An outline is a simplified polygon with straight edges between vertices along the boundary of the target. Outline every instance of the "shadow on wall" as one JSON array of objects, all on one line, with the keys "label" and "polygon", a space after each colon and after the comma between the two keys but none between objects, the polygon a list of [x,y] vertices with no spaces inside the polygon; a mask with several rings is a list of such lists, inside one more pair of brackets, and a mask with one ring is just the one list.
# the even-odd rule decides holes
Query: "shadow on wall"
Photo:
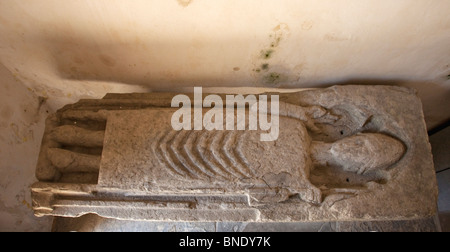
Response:
[{"label": "shadow on wall", "polygon": [[[301,68],[291,68],[283,65],[282,61],[270,61],[276,49],[254,51],[245,55],[245,50],[253,50],[251,46],[247,48],[238,48],[238,45],[247,45],[245,41],[234,40],[229,43],[222,41],[203,43],[160,40],[155,39],[151,42],[138,40],[133,41],[128,38],[112,43],[105,39],[90,40],[73,34],[66,36],[51,36],[47,38],[47,48],[53,58],[57,75],[63,79],[85,81],[100,81],[120,83],[149,87],[155,91],[179,91],[196,86],[211,87],[245,87],[268,88],[302,88],[325,87],[336,85],[358,84],[365,85],[389,85],[409,87],[417,90],[422,102],[428,130],[444,123],[450,119],[450,112],[446,108],[450,107],[450,89],[443,86],[450,80],[423,81],[400,79],[367,78],[362,74],[356,74],[345,79],[323,76],[317,76],[319,80],[309,81],[303,78]],[[234,62],[236,53],[242,53],[242,60],[248,59],[253,62]]]},{"label": "shadow on wall", "polygon": [[[51,35],[46,37],[43,44],[51,55],[57,75],[64,79],[77,80],[108,81],[127,84],[147,86],[158,89],[167,89],[180,86],[193,86],[197,83],[211,87],[224,86],[232,86],[236,87],[247,86],[279,88],[297,88],[322,87],[332,84],[344,84],[355,83],[375,85],[410,85],[417,87],[421,85],[420,81],[407,78],[398,78],[374,76],[369,73],[356,73],[345,77],[324,73],[315,73],[313,69],[308,69],[305,59],[289,59],[285,61],[278,56],[280,50],[289,48],[277,48],[283,44],[267,41],[268,46],[260,45],[254,45],[244,38],[231,38],[219,40],[213,38],[203,41],[191,37],[182,42],[178,39],[150,38],[152,39],[124,37],[94,38],[76,33],[68,33],[61,31],[53,33],[62,35]],[[449,77],[446,75],[436,82],[445,83],[450,81]],[[356,66],[346,65],[344,67],[357,69],[361,62],[355,62]]]},{"label": "shadow on wall", "polygon": [[[401,79],[394,79],[375,77],[367,77],[356,74],[347,78],[337,78],[323,76],[319,82],[304,83],[300,76],[299,69],[293,69],[278,63],[271,64],[263,60],[271,55],[261,49],[260,55],[253,61],[257,61],[252,69],[242,69],[238,66],[232,67],[227,67],[229,59],[228,54],[232,52],[232,46],[223,50],[221,55],[208,55],[209,50],[198,50],[193,46],[182,46],[178,43],[172,43],[165,41],[155,41],[151,43],[139,41],[131,43],[126,42],[115,44],[108,43],[102,44],[81,39],[55,37],[48,40],[48,49],[54,60],[55,68],[59,77],[64,79],[77,80],[108,81],[133,85],[151,86],[153,89],[166,91],[173,87],[185,86],[192,87],[198,85],[213,87],[240,87],[247,86],[277,88],[302,88],[325,87],[336,85],[358,84],[367,85],[394,85],[411,87],[416,89],[420,92],[424,85],[426,90],[437,88],[440,91],[449,92],[436,82]],[[214,65],[220,70],[203,71],[207,60],[213,56],[217,56]],[[248,61],[243,63],[249,65]],[[215,53],[218,48],[214,48]],[[444,79],[440,82],[448,81]]]},{"label": "shadow on wall", "polygon": [[[245,40],[221,41],[208,41],[207,43],[158,40],[146,41],[137,40],[120,42],[116,44],[107,42],[91,41],[81,38],[67,37],[54,37],[47,40],[48,49],[53,60],[58,77],[71,80],[104,81],[144,86],[161,91],[168,91],[178,87],[209,86],[209,87],[228,86],[240,87],[247,86],[277,87],[283,83],[296,81],[299,77],[282,65],[266,63],[265,58],[270,56],[262,55],[260,51],[249,52],[253,50],[245,47]],[[237,63],[236,56],[244,53],[248,54],[241,57]],[[250,58],[254,63],[244,61]]]}]

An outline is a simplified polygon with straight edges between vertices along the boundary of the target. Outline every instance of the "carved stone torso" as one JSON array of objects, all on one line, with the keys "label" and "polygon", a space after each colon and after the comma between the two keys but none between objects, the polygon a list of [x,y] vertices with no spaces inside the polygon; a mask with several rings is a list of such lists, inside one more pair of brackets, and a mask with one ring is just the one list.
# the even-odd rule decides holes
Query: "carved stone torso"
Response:
[{"label": "carved stone torso", "polygon": [[[197,189],[231,192],[253,191],[256,195],[262,192],[267,193],[268,189],[273,189],[272,194],[278,192],[285,194],[277,197],[285,198],[295,193],[302,188],[308,188],[309,184],[307,175],[311,167],[311,161],[309,155],[310,138],[302,122],[294,118],[280,117],[280,127],[284,129],[280,134],[277,140],[272,142],[260,142],[260,130],[218,130],[206,131],[186,130],[176,131],[171,128],[169,118],[174,109],[147,109],[138,111],[112,112],[108,119],[108,125],[105,137],[112,136],[103,151],[108,159],[103,158],[99,180],[106,185],[124,188],[143,188],[150,191],[166,190],[187,191]],[[142,171],[138,174],[146,174],[145,177],[133,177],[136,167]],[[108,155],[109,151],[113,151],[120,147],[125,152]],[[127,183],[112,178],[122,177],[128,179]]]}]

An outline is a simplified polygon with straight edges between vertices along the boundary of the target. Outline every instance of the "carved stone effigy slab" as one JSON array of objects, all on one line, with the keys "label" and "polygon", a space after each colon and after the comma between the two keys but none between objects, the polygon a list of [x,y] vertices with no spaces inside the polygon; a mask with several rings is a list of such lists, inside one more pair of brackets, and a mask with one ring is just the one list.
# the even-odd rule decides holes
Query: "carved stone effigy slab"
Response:
[{"label": "carved stone effigy slab", "polygon": [[[82,100],[75,104],[66,106],[48,118],[36,172],[39,181],[32,186],[33,207],[36,215],[79,216],[88,213],[95,213],[101,216],[121,219],[175,221],[227,221],[254,222],[374,220],[394,220],[419,218],[432,216],[436,212],[437,189],[431,154],[420,101],[414,91],[406,88],[383,86],[336,86],[331,88],[279,94],[279,134],[275,141],[260,141],[261,130],[174,130],[170,122],[177,108],[171,108],[171,100],[177,94],[165,93],[135,94],[110,94],[99,100]],[[247,115],[251,109],[246,107]]]}]

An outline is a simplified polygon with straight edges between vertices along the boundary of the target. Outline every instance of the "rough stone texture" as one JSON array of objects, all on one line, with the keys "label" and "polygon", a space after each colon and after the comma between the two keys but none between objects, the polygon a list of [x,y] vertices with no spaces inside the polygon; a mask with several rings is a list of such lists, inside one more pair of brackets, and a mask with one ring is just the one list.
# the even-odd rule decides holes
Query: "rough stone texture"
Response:
[{"label": "rough stone texture", "polygon": [[132,232],[237,232],[440,232],[436,221],[433,217],[423,219],[411,220],[387,221],[358,221],[336,222],[277,222],[267,223],[258,222],[254,223],[240,222],[171,222],[122,220],[107,218],[103,218],[94,214],[89,214],[77,218],[63,217],[55,217],[53,224],[52,232],[68,232],[72,231],[83,232],[115,232],[119,231]]},{"label": "rough stone texture", "polygon": [[269,222],[379,220],[398,220],[424,218],[435,215],[437,196],[436,179],[420,101],[412,89],[384,86],[339,86],[280,95],[280,137],[274,142],[259,142],[261,130],[225,131],[176,131],[171,128],[170,119],[176,109],[169,106],[174,94],[111,94],[100,100],[82,100],[75,104],[66,106],[48,119],[36,173],[39,182],[32,186],[33,206],[36,215],[79,216],[88,213],[96,213],[101,216],[129,220],[190,221]]}]

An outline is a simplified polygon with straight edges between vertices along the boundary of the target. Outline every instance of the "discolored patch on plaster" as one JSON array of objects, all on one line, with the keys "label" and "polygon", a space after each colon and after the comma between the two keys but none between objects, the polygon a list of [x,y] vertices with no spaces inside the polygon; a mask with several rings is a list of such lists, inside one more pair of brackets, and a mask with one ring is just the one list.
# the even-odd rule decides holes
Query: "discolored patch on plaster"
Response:
[{"label": "discolored patch on plaster", "polygon": [[299,76],[300,75],[296,74],[292,68],[289,68],[283,65],[271,64],[272,65],[263,66],[264,64],[261,67],[267,68],[263,70],[259,76],[258,81],[265,86],[270,87],[282,87],[283,85],[287,85],[292,82],[298,80]]},{"label": "discolored patch on plaster", "polygon": [[284,23],[281,23],[272,29],[273,33],[268,36],[272,39],[271,40],[270,47],[273,48],[278,47],[282,39],[286,37],[289,33],[290,35],[290,30],[288,25]]},{"label": "discolored patch on plaster", "polygon": [[279,32],[279,31],[283,32],[288,31],[290,30],[288,25],[285,23],[281,23],[279,24],[275,27],[273,29],[274,32]]},{"label": "discolored patch on plaster", "polygon": [[194,0],[177,0],[178,4],[184,7],[186,7],[190,5],[193,1]]},{"label": "discolored patch on plaster", "polygon": [[27,208],[32,210],[33,209],[31,205],[24,199],[22,202],[22,204],[26,206]]},{"label": "discolored patch on plaster", "polygon": [[26,128],[21,130],[20,129],[18,125],[14,123],[11,123],[10,126],[11,130],[13,134],[12,134],[15,140],[15,142],[19,144],[34,140],[34,134],[33,130],[29,129],[27,130]]},{"label": "discolored patch on plaster", "polygon": [[17,124],[13,123],[11,123],[10,126],[12,133],[13,138],[14,136],[15,143],[19,144],[27,142],[34,139],[34,134],[32,130],[28,130],[24,129],[20,130],[19,126]]},{"label": "discolored patch on plaster", "polygon": [[262,50],[260,50],[258,59],[257,61],[263,60],[264,62],[256,63],[255,66],[260,64],[260,67],[258,68],[253,69],[254,72],[259,73],[262,71],[267,71],[269,68],[269,64],[266,62],[271,59],[276,52],[277,48],[278,46],[279,48],[280,43],[284,38],[290,34],[290,30],[288,25],[284,23],[281,23],[272,28],[271,32],[269,35],[270,40]]},{"label": "discolored patch on plaster", "polygon": [[264,70],[268,70],[269,68],[269,64],[268,63],[264,63],[261,65],[261,69]]},{"label": "discolored patch on plaster", "polygon": [[274,50],[270,49],[266,49],[268,50],[262,50],[261,53],[261,58],[266,60],[269,59],[270,59],[274,52]]},{"label": "discolored patch on plaster", "polygon": [[275,38],[271,41],[270,46],[272,48],[274,48],[278,46],[281,40],[281,37],[277,37]]},{"label": "discolored patch on plaster", "polygon": [[235,67],[234,66],[233,71],[239,71],[241,69],[239,67]]},{"label": "discolored patch on plaster", "polygon": [[107,55],[101,54],[99,56],[100,61],[105,65],[109,67],[112,67],[116,65],[116,64],[115,60],[111,57]]},{"label": "discolored patch on plaster", "polygon": [[280,73],[275,72],[271,72],[263,76],[263,80],[264,84],[268,85],[273,86],[278,84],[286,78]]}]

